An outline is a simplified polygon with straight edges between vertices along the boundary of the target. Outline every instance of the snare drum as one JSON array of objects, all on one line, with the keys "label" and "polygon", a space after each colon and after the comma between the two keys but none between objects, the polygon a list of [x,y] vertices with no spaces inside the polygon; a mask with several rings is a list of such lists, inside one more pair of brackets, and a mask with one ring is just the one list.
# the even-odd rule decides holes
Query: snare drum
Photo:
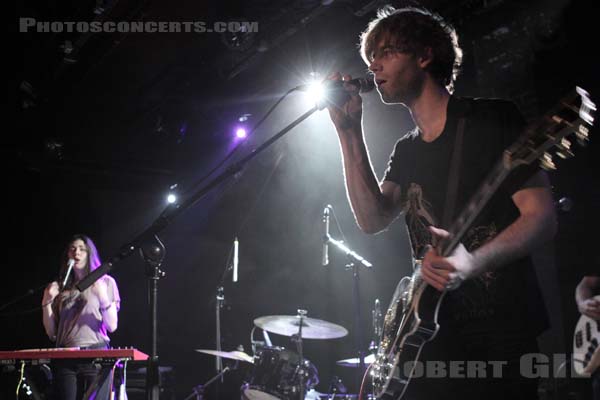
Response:
[{"label": "snare drum", "polygon": [[249,384],[242,388],[242,400],[296,400],[300,390],[300,378],[303,377],[304,381],[304,391],[305,393],[318,384],[318,372],[314,365],[308,360],[304,358],[302,365],[298,365],[299,361],[299,355],[284,348],[280,347],[263,347],[257,353],[255,357],[254,368]]}]

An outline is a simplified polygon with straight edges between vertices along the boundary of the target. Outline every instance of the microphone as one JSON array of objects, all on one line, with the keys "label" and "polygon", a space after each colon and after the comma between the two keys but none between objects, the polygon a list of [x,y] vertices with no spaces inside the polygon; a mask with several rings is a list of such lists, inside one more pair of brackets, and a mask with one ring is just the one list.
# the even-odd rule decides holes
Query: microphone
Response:
[{"label": "microphone", "polygon": [[[343,90],[343,84],[346,83],[350,84],[358,88],[359,93],[366,93],[371,91],[375,89],[375,83],[372,77],[358,77],[348,81],[332,80],[324,80],[321,84],[324,90]],[[303,85],[299,85],[294,89],[302,91],[307,91],[313,85],[309,84],[305,84]]]},{"label": "microphone", "polygon": [[329,217],[331,205],[327,205],[323,212],[324,234],[323,239],[322,262],[323,267],[329,264],[328,250],[329,244],[328,246],[329,238]]},{"label": "microphone", "polygon": [[325,86],[334,86],[335,88],[343,86],[343,83],[347,83],[357,87],[359,89],[359,93],[366,93],[371,91],[375,89],[375,83],[372,77],[360,77],[345,81],[328,81],[331,82],[337,82],[332,85],[330,84]]},{"label": "microphone", "polygon": [[238,273],[239,253],[239,242],[237,237],[235,237],[234,242],[233,266],[233,274],[232,281],[237,283],[238,279]]},{"label": "microphone", "polygon": [[75,260],[73,259],[69,259],[67,264],[68,268],[63,281],[62,286],[64,288],[66,284],[73,267],[75,263]]}]

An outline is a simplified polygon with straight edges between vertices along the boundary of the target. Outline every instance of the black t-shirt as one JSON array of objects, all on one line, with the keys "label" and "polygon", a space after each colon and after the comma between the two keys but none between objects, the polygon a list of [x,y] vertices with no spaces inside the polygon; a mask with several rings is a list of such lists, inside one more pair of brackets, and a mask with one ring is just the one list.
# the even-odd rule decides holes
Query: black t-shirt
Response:
[{"label": "black t-shirt", "polygon": [[[452,96],[449,101],[446,125],[441,135],[430,144],[422,140],[416,128],[397,142],[383,179],[400,184],[405,218],[414,255],[418,257],[423,256],[423,248],[431,242],[431,236],[427,227],[431,225],[441,227],[452,155],[459,118],[465,117],[465,124],[455,207],[451,215],[450,222],[457,216],[501,157],[503,151],[515,141],[524,127],[524,120],[513,103],[500,100],[456,98]],[[515,328],[537,334],[548,327],[546,311],[530,257],[527,257],[463,283],[460,288],[447,294],[442,307],[440,317],[442,321],[456,323],[469,330],[492,329],[509,324]],[[518,217],[518,210],[510,198],[536,170],[534,165],[515,170],[498,190],[476,220],[462,241],[470,252],[493,238]]]}]

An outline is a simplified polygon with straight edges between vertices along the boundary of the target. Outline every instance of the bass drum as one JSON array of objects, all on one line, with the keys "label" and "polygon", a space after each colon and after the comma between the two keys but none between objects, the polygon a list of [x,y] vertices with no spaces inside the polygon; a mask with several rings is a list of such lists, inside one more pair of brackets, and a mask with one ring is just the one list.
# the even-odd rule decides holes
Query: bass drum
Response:
[{"label": "bass drum", "polygon": [[300,392],[300,387],[301,377],[303,377],[304,383],[304,392],[306,393],[319,383],[317,368],[309,361],[305,357],[301,366],[299,363],[299,355],[284,348],[280,347],[263,347],[257,353],[255,357],[254,367],[250,382],[242,387],[242,400],[296,400]]}]

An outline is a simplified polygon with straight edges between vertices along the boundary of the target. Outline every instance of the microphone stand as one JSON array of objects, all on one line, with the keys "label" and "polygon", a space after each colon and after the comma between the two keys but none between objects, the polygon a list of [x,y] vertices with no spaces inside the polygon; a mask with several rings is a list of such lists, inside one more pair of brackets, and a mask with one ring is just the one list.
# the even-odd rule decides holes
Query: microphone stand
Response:
[{"label": "microphone stand", "polygon": [[[144,231],[128,243],[122,246],[120,251],[103,263],[96,269],[79,281],[76,287],[82,292],[102,276],[114,269],[118,262],[132,254],[137,250],[141,251],[142,256],[148,265],[150,285],[151,309],[152,354],[148,361],[148,369],[146,399],[151,400],[159,400],[159,394],[157,340],[157,323],[156,316],[157,312],[158,280],[166,274],[158,268],[162,262],[165,250],[157,235],[162,231],[178,216],[204,197],[212,190],[242,170],[247,163],[315,112],[325,108],[326,103],[320,103],[310,109],[240,160],[233,164],[203,187],[199,189],[180,203],[173,203],[167,206],[152,224]],[[149,374],[152,368],[153,373]],[[149,262],[149,258],[154,260]]]},{"label": "microphone stand", "polygon": [[[221,353],[222,349],[221,328],[221,311],[225,303],[225,295],[224,291],[225,281],[229,271],[230,271],[234,268],[230,262],[230,258],[228,258],[225,268],[216,289],[215,304],[215,332],[216,350]],[[218,354],[215,360],[216,372],[218,373],[223,371],[223,366],[222,359]],[[223,383],[223,374],[221,376],[220,382]]]},{"label": "microphone stand", "polygon": [[354,317],[355,347],[357,349],[359,361],[359,367],[357,372],[358,386],[360,388],[362,380],[362,376],[365,370],[364,353],[362,349],[363,338],[361,328],[360,296],[359,283],[360,279],[359,274],[359,266],[361,265],[367,268],[373,268],[372,264],[361,256],[349,248],[341,241],[334,239],[329,235],[326,235],[324,243],[333,245],[346,255],[349,261],[346,265],[346,269],[352,269],[353,277],[353,299]]},{"label": "microphone stand", "polygon": [[299,358],[297,369],[299,376],[299,400],[305,400],[304,383],[305,374],[304,367],[305,367],[303,355],[302,330],[303,324],[304,324],[303,319],[307,316],[307,311],[302,309],[297,310],[299,321],[299,325],[298,334],[293,335],[292,340],[296,342]]},{"label": "microphone stand", "polygon": [[[225,301],[224,289],[222,285],[217,288],[216,299],[216,350],[220,352],[222,351],[221,338],[221,320],[220,316],[221,314],[221,309]],[[223,369],[221,357],[217,355],[216,360],[216,371],[220,373]]]},{"label": "microphone stand", "polygon": [[156,235],[154,235],[154,243],[148,241],[138,249],[146,264],[146,274],[148,278],[150,299],[151,347],[151,354],[147,361],[146,388],[146,395],[147,399],[158,399],[160,392],[159,365],[157,341],[158,331],[157,309],[158,305],[158,281],[165,276],[165,272],[160,269],[166,250],[164,245]]}]

